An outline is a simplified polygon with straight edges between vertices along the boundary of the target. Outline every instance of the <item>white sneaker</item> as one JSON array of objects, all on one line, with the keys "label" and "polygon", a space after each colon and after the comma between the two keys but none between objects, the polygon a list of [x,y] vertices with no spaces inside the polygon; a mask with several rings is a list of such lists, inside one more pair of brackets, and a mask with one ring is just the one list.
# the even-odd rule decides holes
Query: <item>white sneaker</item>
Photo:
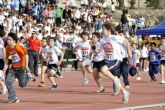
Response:
[{"label": "white sneaker", "polygon": [[82,83],[85,87],[89,82],[87,78],[86,78],[85,77],[82,81]]},{"label": "white sneaker", "polygon": [[98,89],[97,87],[96,93],[100,93],[105,91],[104,87],[99,87]]},{"label": "white sneaker", "polygon": [[141,77],[137,77],[136,80],[140,81],[142,78]]},{"label": "white sneaker", "polygon": [[161,80],[160,84],[165,84],[165,81],[163,80]]},{"label": "white sneaker", "polygon": [[111,95],[116,96],[120,94],[120,92],[115,92]]},{"label": "white sneaker", "polygon": [[126,89],[130,89],[130,86],[128,85],[125,86]]},{"label": "white sneaker", "polygon": [[115,77],[114,83],[114,87],[115,91],[114,89],[115,92],[120,92],[121,87],[121,83],[119,78],[117,77]]},{"label": "white sneaker", "polygon": [[129,92],[128,91],[124,91],[123,94],[122,104],[123,103],[125,104],[128,103],[129,99]]}]

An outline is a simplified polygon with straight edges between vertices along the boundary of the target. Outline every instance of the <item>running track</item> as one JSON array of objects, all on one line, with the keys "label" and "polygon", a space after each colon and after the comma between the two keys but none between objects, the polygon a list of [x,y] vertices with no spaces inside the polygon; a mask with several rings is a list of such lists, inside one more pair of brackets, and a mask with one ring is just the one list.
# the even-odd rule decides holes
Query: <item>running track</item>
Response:
[{"label": "running track", "polygon": [[[60,79],[56,79],[57,83],[59,87],[57,91],[50,91],[50,84],[46,77],[46,87],[42,88],[37,87],[38,83],[40,81],[38,77],[36,82],[30,82],[28,86],[27,87],[23,89],[18,87],[18,86],[17,82],[14,83],[15,89],[16,87],[17,94],[20,99],[20,103],[16,104],[7,104],[7,95],[0,96],[2,103],[0,103],[0,110],[109,110],[117,108],[127,107],[140,106],[138,105],[154,104],[165,103],[165,84],[159,84],[159,82],[150,82],[149,78],[147,73],[143,73],[142,76],[142,80],[140,81],[136,81],[135,77],[131,77],[130,79],[131,87],[129,90],[131,93],[130,102],[127,104],[121,104],[121,100],[122,96],[120,93],[118,96],[112,96],[112,82],[108,80],[108,79],[104,77],[103,83],[106,89],[107,90],[103,93],[95,93],[96,87],[96,85],[91,74],[88,74],[88,79],[90,80],[89,85],[85,87],[81,85],[81,83],[82,75],[78,72],[64,72],[63,74],[64,78]],[[145,110],[165,110],[165,106],[161,107],[163,108],[152,108],[142,109]],[[158,80],[160,76],[161,75],[157,75]]]}]

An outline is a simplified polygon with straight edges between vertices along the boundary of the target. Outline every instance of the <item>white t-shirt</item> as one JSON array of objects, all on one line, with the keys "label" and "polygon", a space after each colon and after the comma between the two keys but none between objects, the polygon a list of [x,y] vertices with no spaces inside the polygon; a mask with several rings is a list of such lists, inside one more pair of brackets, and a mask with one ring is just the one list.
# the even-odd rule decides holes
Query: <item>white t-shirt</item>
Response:
[{"label": "white t-shirt", "polygon": [[101,45],[99,41],[95,46],[97,47],[95,48],[101,50],[99,53],[97,53],[92,50],[93,58],[94,61],[97,62],[104,60],[104,52],[101,47]]},{"label": "white t-shirt", "polygon": [[161,60],[165,60],[165,46],[161,45],[160,45],[159,49],[160,47],[161,56]]},{"label": "white t-shirt", "polygon": [[91,53],[91,46],[89,42],[90,41],[87,41],[83,42],[85,41],[81,41],[76,44],[79,45],[80,48],[79,49],[81,50],[82,60],[89,58],[89,54]]},{"label": "white t-shirt", "polygon": [[147,58],[148,56],[148,49],[144,46],[141,50],[141,57],[143,58]]},{"label": "white t-shirt", "polygon": [[48,63],[51,64],[56,64],[59,60],[58,59],[58,55],[62,53],[62,52],[58,47],[54,46],[52,47],[47,48],[47,54],[49,59]]},{"label": "white t-shirt", "polygon": [[100,41],[100,42],[102,46],[103,51],[104,49],[105,59],[110,60],[117,60],[115,59],[122,61],[123,59],[121,52],[121,48],[120,50],[121,45],[110,37],[103,37]]},{"label": "white t-shirt", "polygon": [[139,50],[135,50],[134,53],[135,51],[135,57],[136,55],[135,62],[135,63],[139,63],[140,55],[141,55]]}]

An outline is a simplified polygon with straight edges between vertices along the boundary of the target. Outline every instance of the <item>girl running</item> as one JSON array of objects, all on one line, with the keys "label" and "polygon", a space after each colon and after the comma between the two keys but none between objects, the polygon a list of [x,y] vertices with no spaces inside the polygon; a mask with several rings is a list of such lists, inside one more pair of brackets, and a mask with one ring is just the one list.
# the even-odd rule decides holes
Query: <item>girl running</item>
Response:
[{"label": "girl running", "polygon": [[83,74],[83,79],[82,83],[84,86],[88,84],[88,82],[89,82],[87,78],[86,71],[90,72],[88,73],[93,73],[93,71],[91,67],[92,60],[91,59],[91,47],[89,39],[88,41],[89,36],[87,32],[82,32],[80,36],[82,40],[82,41],[79,42],[74,49],[75,53],[76,52],[79,50],[77,49],[81,50],[81,56],[80,60],[81,58],[80,63],[80,68]]}]

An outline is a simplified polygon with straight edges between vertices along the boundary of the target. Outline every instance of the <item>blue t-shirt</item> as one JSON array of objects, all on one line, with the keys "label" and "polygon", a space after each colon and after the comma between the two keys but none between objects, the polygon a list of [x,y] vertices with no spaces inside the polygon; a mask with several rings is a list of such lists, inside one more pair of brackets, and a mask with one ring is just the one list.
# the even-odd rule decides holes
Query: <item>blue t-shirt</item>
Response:
[{"label": "blue t-shirt", "polygon": [[152,50],[150,51],[149,52],[149,60],[150,64],[159,65],[160,65],[160,61],[161,57],[160,56],[160,52],[157,50]]}]

